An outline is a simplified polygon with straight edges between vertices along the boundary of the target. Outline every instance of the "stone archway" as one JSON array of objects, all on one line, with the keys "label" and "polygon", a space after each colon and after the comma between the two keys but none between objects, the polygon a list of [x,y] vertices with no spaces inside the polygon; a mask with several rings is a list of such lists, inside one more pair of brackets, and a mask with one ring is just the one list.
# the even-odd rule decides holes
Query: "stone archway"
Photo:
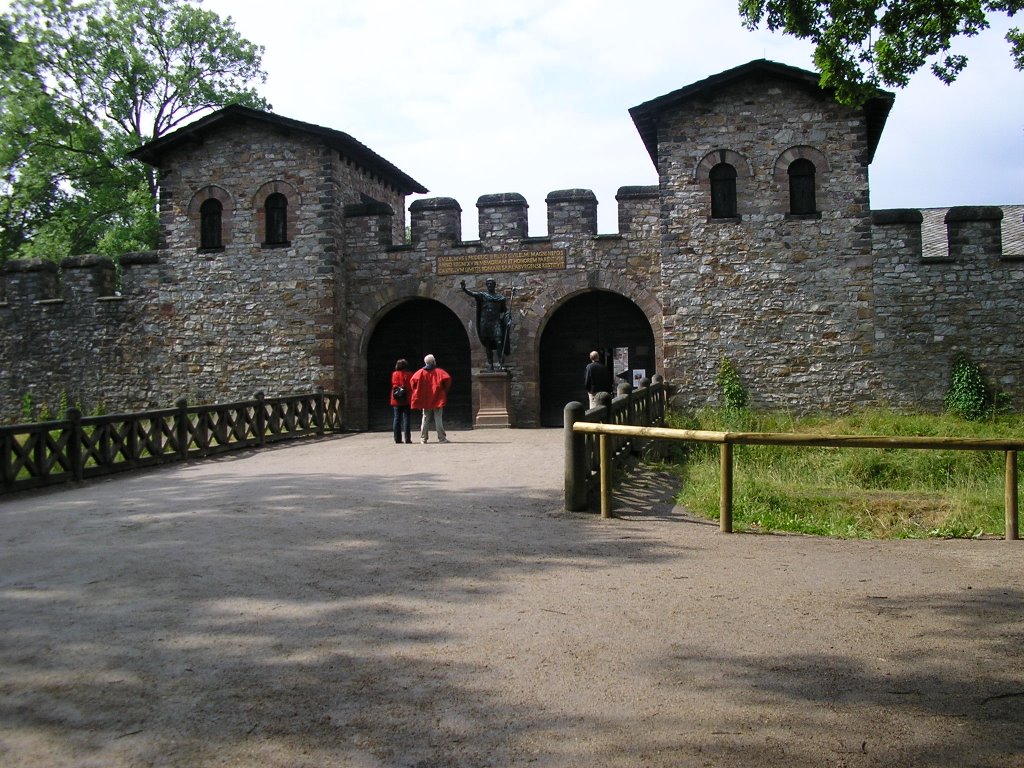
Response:
[{"label": "stone archway", "polygon": [[392,411],[389,403],[390,377],[397,359],[406,358],[412,371],[422,367],[423,356],[434,353],[440,367],[451,373],[453,384],[445,414],[446,426],[453,429],[468,429],[472,427],[472,393],[471,360],[469,341],[461,320],[442,303],[430,299],[414,298],[397,305],[382,317],[372,332],[367,349],[367,386],[368,428],[372,431],[391,430]]},{"label": "stone archway", "polygon": [[[611,354],[614,349],[628,348],[628,369],[645,369],[649,377],[655,370],[656,353],[654,333],[646,315],[633,301],[617,293],[601,290],[590,290],[569,299],[552,314],[544,329],[539,345],[540,421],[542,426],[562,426],[564,406],[571,401],[587,402],[583,385],[583,373],[590,351],[597,350]],[[624,371],[613,370],[614,375]]]}]

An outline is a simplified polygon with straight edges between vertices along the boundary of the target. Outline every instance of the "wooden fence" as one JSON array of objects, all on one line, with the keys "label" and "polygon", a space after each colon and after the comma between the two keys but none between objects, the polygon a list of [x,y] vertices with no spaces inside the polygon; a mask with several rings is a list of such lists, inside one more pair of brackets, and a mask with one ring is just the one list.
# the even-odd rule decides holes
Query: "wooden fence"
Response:
[{"label": "wooden fence", "polygon": [[0,494],[9,492],[84,479],[120,471],[204,457],[230,451],[261,446],[276,441],[341,431],[339,396],[321,391],[311,394],[266,398],[259,392],[249,401],[191,407],[182,399],[172,408],[125,414],[85,417],[73,407],[63,420],[0,427]]},{"label": "wooden fence", "polygon": [[[643,379],[636,391],[628,384],[622,384],[614,398],[606,394],[601,396],[599,407],[589,410],[580,402],[570,402],[564,410],[565,444],[565,509],[572,511],[584,511],[599,497],[601,473],[611,474],[613,468],[642,453],[650,441],[624,434],[602,443],[596,434],[573,430],[576,424],[647,427],[663,425],[668,406],[668,389],[661,375],[655,375],[652,380]],[[602,451],[606,453],[606,461],[601,461]]]},{"label": "wooden fence", "polygon": [[927,437],[903,437],[769,433],[741,433],[626,426],[614,424],[576,422],[571,427],[574,433],[586,434],[599,437],[601,444],[608,440],[608,446],[599,448],[599,458],[602,464],[600,493],[602,517],[610,517],[612,505],[612,474],[603,467],[612,464],[612,440],[666,440],[720,443],[720,531],[732,533],[734,457],[733,445],[766,445],[890,449],[927,449],[1001,451],[1005,453],[1004,494],[1005,536],[1006,540],[1017,540],[1019,503],[1017,453],[1024,449],[1024,440]]}]

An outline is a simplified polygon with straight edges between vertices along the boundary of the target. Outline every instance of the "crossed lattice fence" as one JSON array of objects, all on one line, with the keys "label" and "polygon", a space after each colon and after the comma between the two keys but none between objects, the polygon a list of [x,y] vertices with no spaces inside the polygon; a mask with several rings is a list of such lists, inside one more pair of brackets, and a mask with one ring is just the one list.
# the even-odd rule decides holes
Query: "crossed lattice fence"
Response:
[{"label": "crossed lattice fence", "polygon": [[0,427],[0,489],[2,493],[89,478],[148,466],[203,457],[284,440],[342,431],[339,396],[321,391],[316,393],[267,398],[258,392],[253,400],[213,405],[191,406],[180,400],[174,408],[124,414],[84,417],[75,407],[68,410],[65,419]]}]

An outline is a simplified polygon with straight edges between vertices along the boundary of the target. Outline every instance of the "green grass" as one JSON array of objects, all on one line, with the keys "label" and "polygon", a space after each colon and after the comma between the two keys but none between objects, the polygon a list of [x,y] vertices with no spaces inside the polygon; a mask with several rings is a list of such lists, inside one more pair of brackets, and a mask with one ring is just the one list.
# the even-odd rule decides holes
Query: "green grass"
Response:
[{"label": "green grass", "polygon": [[[792,532],[843,538],[889,538],[1002,536],[1004,532],[1004,453],[996,451],[750,446],[734,446],[734,530]],[[701,430],[899,436],[939,436],[981,438],[1024,438],[1024,415],[1002,415],[986,421],[968,421],[946,415],[905,415],[878,410],[841,417],[814,416],[798,418],[788,414],[741,411],[706,410],[693,415],[672,414],[668,426]],[[673,465],[685,482],[677,500],[693,514],[717,520],[719,513],[719,445],[690,443],[672,448]]]}]

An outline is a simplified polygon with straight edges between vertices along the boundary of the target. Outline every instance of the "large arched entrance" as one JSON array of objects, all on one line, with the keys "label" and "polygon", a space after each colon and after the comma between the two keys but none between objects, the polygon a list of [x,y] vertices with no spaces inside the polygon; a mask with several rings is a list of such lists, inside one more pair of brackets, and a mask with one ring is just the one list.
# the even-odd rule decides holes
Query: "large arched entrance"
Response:
[{"label": "large arched entrance", "polygon": [[625,376],[615,381],[631,381],[631,371],[643,369],[649,378],[655,371],[655,345],[653,332],[648,318],[635,303],[616,293],[596,290],[581,294],[569,300],[554,312],[544,329],[539,348],[541,425],[546,426],[562,426],[564,406],[571,401],[587,402],[587,395],[583,387],[584,368],[589,361],[588,356],[592,350],[599,350],[615,376]]},{"label": "large arched entrance", "polygon": [[367,350],[367,378],[368,426],[370,430],[391,430],[392,412],[389,399],[391,374],[397,359],[406,358],[413,372],[422,366],[423,357],[429,353],[435,355],[439,365],[451,374],[453,382],[445,412],[445,426],[454,429],[472,428],[472,393],[470,348],[467,334],[459,318],[449,309],[438,301],[416,298],[400,304],[382,318],[372,333]]}]

